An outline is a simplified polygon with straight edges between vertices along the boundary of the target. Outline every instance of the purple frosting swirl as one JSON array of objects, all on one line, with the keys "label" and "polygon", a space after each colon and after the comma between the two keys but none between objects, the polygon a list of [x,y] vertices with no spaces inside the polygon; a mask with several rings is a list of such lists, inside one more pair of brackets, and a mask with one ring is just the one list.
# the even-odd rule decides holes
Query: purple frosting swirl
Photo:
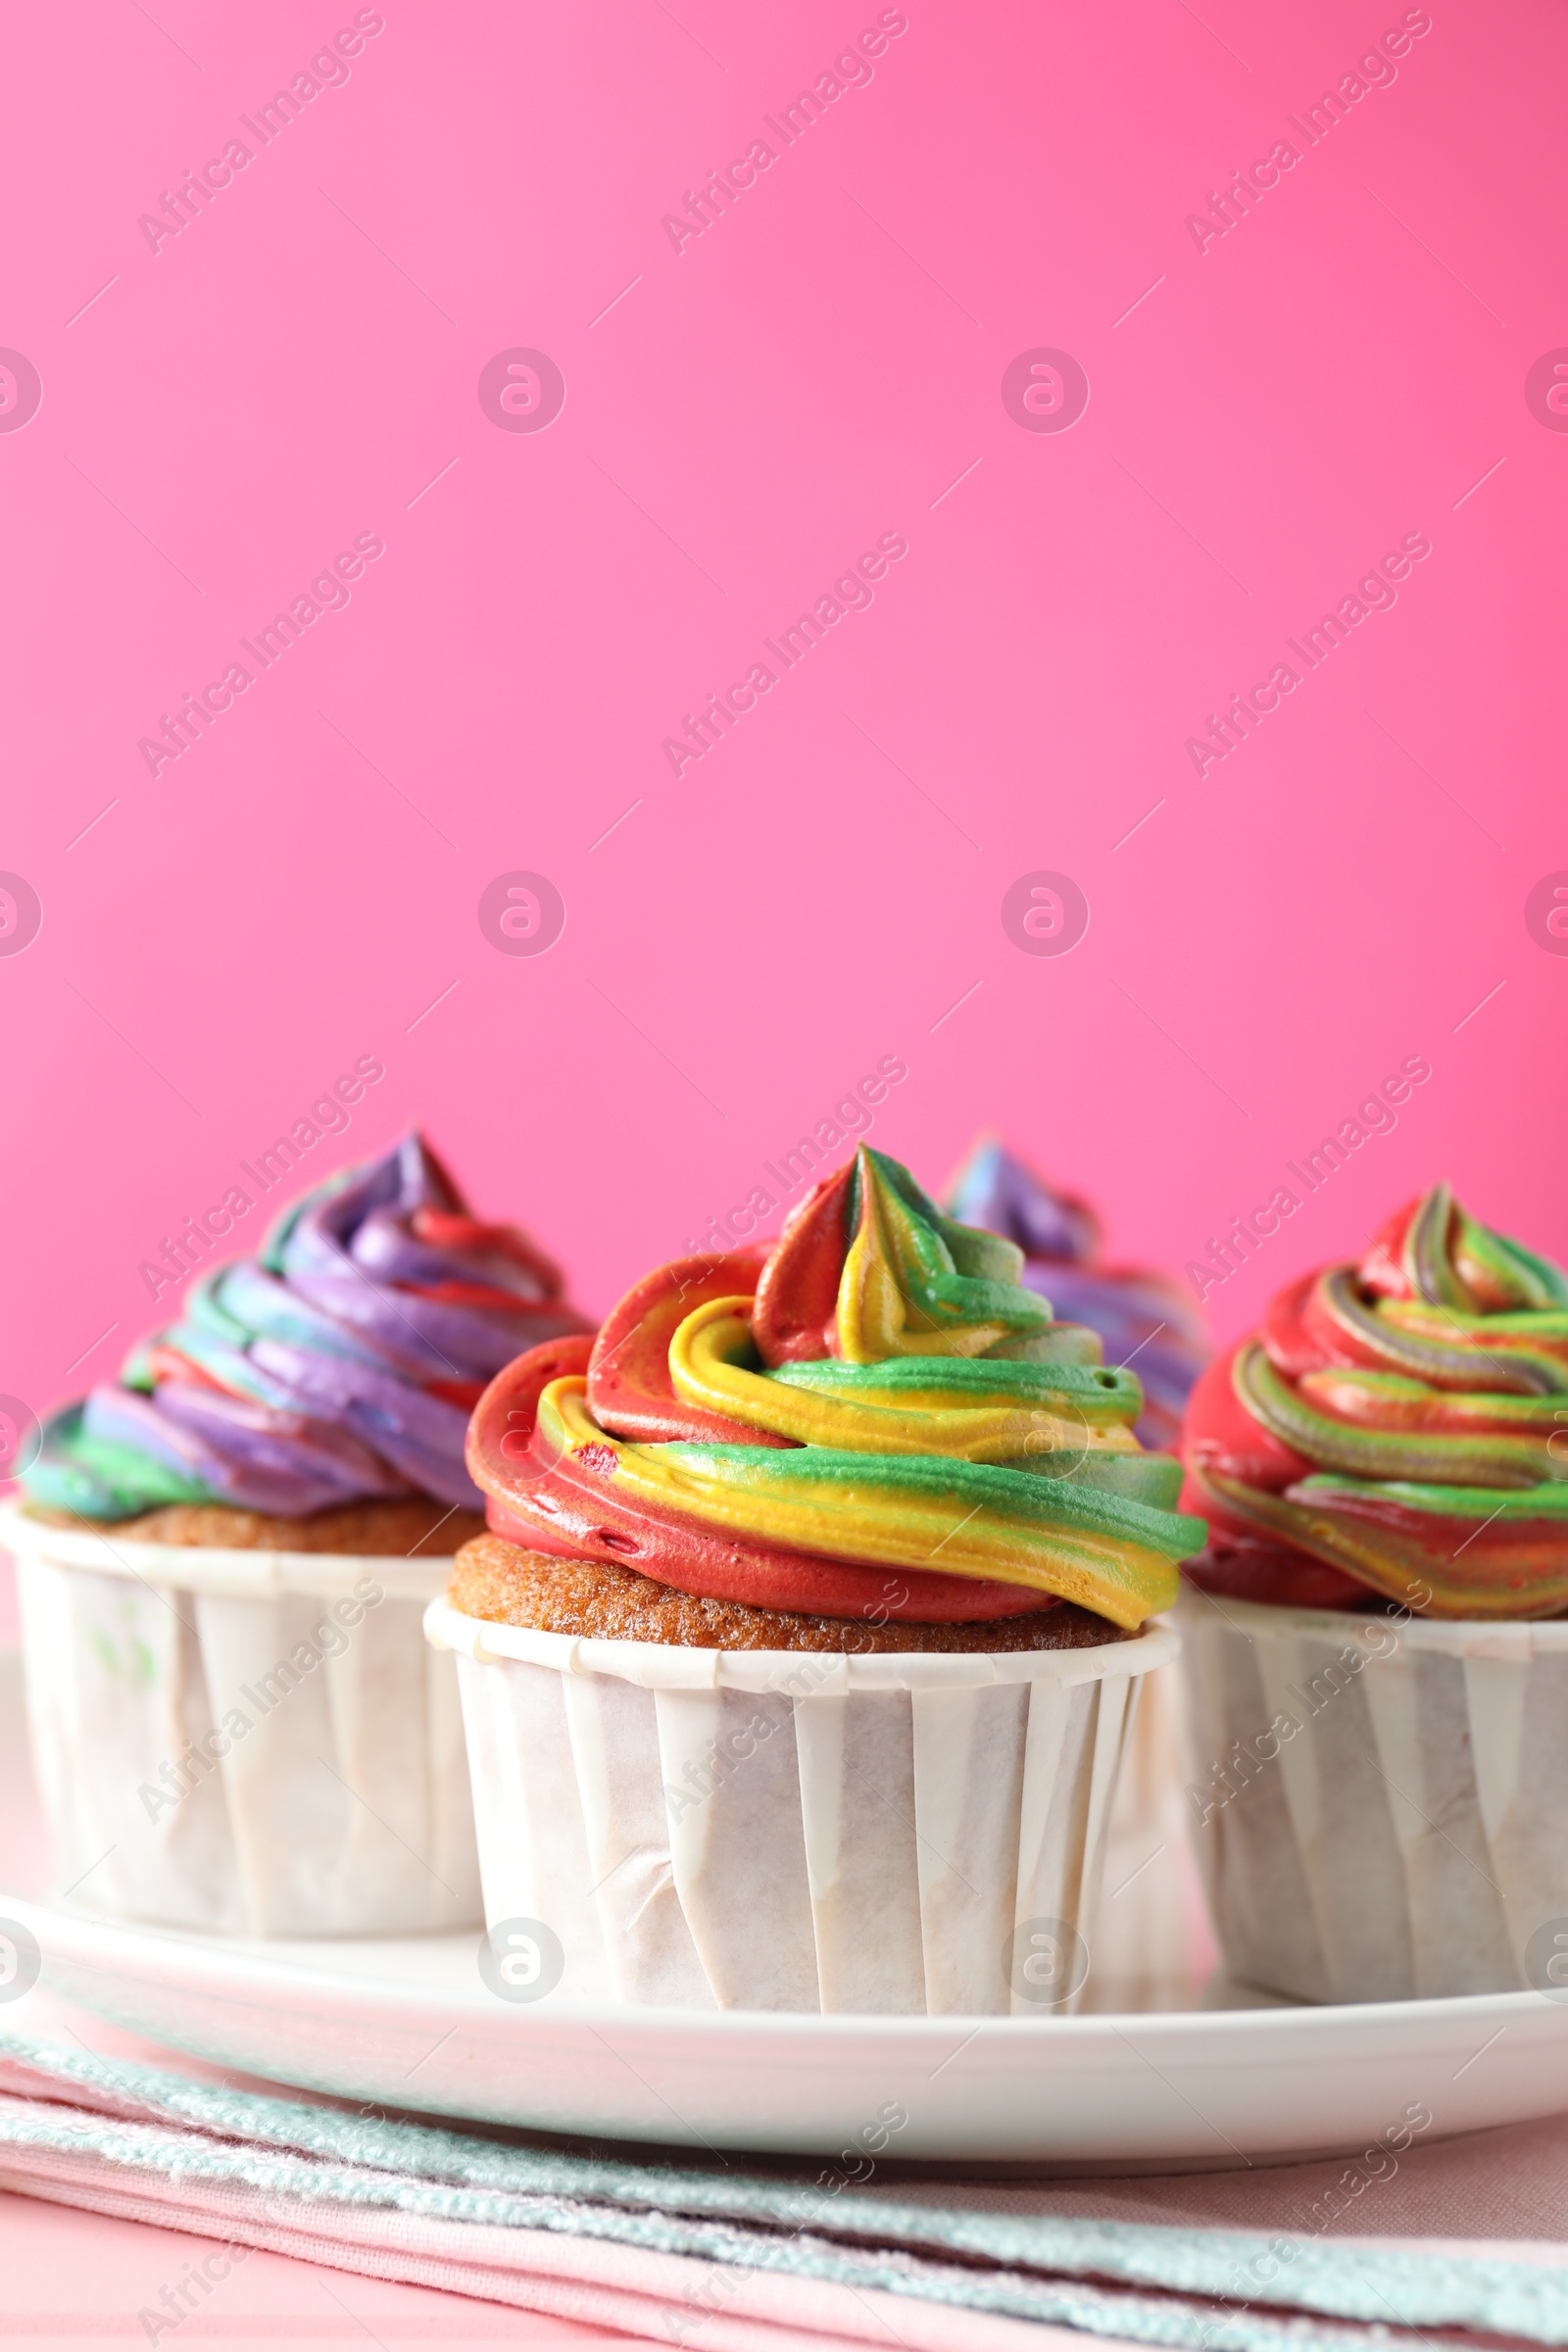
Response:
[{"label": "purple frosting swirl", "polygon": [[419,1493],[479,1511],[484,1501],[465,1469],[464,1446],[469,1411],[489,1378],[536,1343],[594,1327],[564,1298],[561,1273],[518,1229],[476,1221],[439,1161],[416,1132],[380,1159],[341,1173],[299,1200],[270,1231],[259,1255],[218,1268],[188,1294],[181,1320],[135,1349],[119,1379],[54,1418],[25,1484],[30,1495],[100,1519],[124,1518],[166,1501],[206,1499],[291,1518],[361,1499]]}]

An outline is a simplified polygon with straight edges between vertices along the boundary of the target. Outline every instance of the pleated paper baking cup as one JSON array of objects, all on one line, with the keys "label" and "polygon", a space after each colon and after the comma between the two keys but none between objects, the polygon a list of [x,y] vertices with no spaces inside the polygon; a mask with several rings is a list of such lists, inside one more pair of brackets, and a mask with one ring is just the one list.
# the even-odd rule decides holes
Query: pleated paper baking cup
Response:
[{"label": "pleated paper baking cup", "polygon": [[1389,1617],[1371,1596],[1365,1614],[1246,1603],[1189,1592],[1180,1609],[1189,1732],[1189,1816],[1218,1936],[1233,1976],[1307,2002],[1405,1999],[1525,1988],[1568,1992],[1568,1624],[1453,1622]]},{"label": "pleated paper baking cup", "polygon": [[424,1620],[431,1642],[456,1651],[471,1768],[493,1987],[505,1997],[840,2013],[1031,2014],[1076,2007],[1093,1959],[1093,1915],[1112,1796],[1141,1678],[1175,1655],[1176,1638],[1163,1628],[1093,1648],[998,1654],[915,1653],[855,1655],[718,1650],[564,1637],[472,1618],[437,1601]]},{"label": "pleated paper baking cup", "polygon": [[97,1911],[197,1931],[270,1936],[411,1935],[479,1924],[482,1906],[454,1661],[431,1651],[420,1634],[423,1608],[451,1572],[451,1560],[171,1546],[38,1523],[13,1507],[0,1512],[0,1544],[17,1557],[31,1752],[54,1850],[57,1887]]}]

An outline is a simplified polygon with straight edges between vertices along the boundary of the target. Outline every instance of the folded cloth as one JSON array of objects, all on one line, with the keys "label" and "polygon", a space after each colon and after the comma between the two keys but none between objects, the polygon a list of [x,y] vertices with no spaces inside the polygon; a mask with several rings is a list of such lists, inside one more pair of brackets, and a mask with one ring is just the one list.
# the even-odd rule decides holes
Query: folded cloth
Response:
[{"label": "folded cloth", "polygon": [[[810,2177],[586,2154],[258,2093],[12,2034],[0,2035],[0,2187],[384,2278],[424,2284],[714,2352],[831,2352],[831,2346],[904,2345],[915,2352],[1042,2352],[1066,2329],[1123,2343],[1274,2352],[1481,2332],[1534,2343],[1568,2343],[1568,2118],[1384,2155],[1393,2169],[1336,2162],[1120,2182],[858,2181],[831,2169]],[[152,2341],[180,2323],[163,2309],[138,2315]]]}]

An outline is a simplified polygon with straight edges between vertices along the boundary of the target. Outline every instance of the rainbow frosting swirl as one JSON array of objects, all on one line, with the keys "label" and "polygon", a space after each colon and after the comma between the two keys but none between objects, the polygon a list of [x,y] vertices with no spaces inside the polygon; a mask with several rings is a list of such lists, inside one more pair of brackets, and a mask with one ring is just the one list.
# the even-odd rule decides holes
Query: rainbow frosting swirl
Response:
[{"label": "rainbow frosting swirl", "polygon": [[1024,1252],[1023,1283],[1047,1296],[1065,1317],[1086,1324],[1100,1335],[1109,1361],[1123,1365],[1136,1358],[1145,1400],[1136,1435],[1150,1448],[1175,1447],[1188,1396],[1211,1355],[1206,1333],[1190,1298],[1170,1278],[1155,1271],[1108,1263],[1102,1257],[1099,1222],[1084,1201],[1054,1190],[993,1138],[978,1142],[950,1190],[947,1206],[954,1217],[1008,1238]]},{"label": "rainbow frosting swirl", "polygon": [[491,1384],[470,1425],[468,1466],[488,1496],[491,1528],[533,1550],[621,1562],[682,1590],[759,1606],[847,1616],[872,1608],[925,1622],[1017,1614],[1067,1598],[1129,1630],[1175,1598],[1177,1562],[1203,1541],[1202,1524],[1174,1512],[1180,1465],[1143,1451],[1132,1430],[1144,1400],[1135,1375],[1102,1367],[1096,1334],[1053,1319],[1050,1304],[1018,1281],[1023,1255],[1011,1243],[948,1219],[899,1163],[862,1145],[855,1160],[802,1200],[774,1250],[689,1257],[645,1278],[612,1312],[592,1348],[580,1339],[540,1348]]},{"label": "rainbow frosting swirl", "polygon": [[564,1300],[561,1273],[517,1228],[479,1223],[423,1139],[413,1133],[382,1158],[338,1174],[295,1203],[269,1232],[259,1255],[217,1267],[188,1293],[181,1321],[136,1348],[119,1378],[50,1418],[38,1457],[21,1481],[28,1500],[98,1521],[122,1520],[171,1502],[215,1502],[291,1518],[364,1499],[423,1494],[455,1506],[483,1507],[463,1462],[467,1416],[488,1379],[522,1348],[591,1326]]},{"label": "rainbow frosting swirl", "polygon": [[1184,1449],[1190,1501],[1212,1521],[1211,1546],[1191,1572],[1200,1586],[1260,1599],[1352,1605],[1370,1590],[1437,1618],[1544,1618],[1568,1610],[1568,1274],[1471,1218],[1442,1183],[1390,1219],[1358,1265],[1338,1265],[1290,1285],[1271,1304],[1261,1330],[1207,1372],[1191,1398]]}]

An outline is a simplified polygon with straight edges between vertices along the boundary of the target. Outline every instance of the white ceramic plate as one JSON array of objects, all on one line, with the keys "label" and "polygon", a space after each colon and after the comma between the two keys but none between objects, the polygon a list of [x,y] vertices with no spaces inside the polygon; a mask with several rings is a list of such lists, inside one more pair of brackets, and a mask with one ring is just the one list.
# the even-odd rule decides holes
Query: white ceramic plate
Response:
[{"label": "white ceramic plate", "polygon": [[[0,1915],[26,1928],[43,1952],[42,1988],[156,2040],[228,2067],[363,2102],[596,2138],[827,2156],[849,2148],[896,2102],[910,2119],[886,2149],[889,2157],[1076,2171],[1200,2168],[1362,2148],[1422,2106],[1444,2136],[1568,2109],[1568,2007],[1532,1992],[1383,2005],[1171,2009],[1181,1980],[1144,1984],[1152,2009],[1063,2017],[951,2020],[685,2012],[507,2003],[488,1991],[476,1969],[477,1936],[323,1943],[232,1941],[104,1922],[78,1902],[39,1899],[48,1866],[23,1738],[19,1659],[0,1658]],[[0,2026],[27,2030],[31,1993],[0,2009]]]}]

